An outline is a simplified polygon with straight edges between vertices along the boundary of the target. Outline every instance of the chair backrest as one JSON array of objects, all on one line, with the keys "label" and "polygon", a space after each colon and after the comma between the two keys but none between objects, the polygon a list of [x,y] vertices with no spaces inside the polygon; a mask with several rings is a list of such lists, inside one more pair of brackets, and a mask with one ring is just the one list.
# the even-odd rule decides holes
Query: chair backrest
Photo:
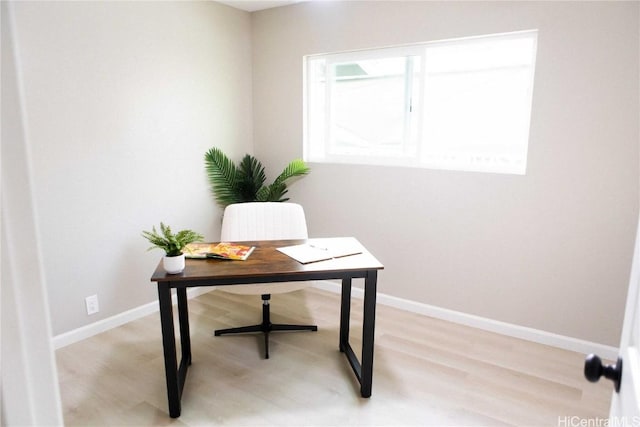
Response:
[{"label": "chair backrest", "polygon": [[249,202],[229,205],[225,208],[221,233],[221,241],[269,240],[292,239],[308,239],[308,234],[305,216],[302,206],[294,203],[280,202]]}]

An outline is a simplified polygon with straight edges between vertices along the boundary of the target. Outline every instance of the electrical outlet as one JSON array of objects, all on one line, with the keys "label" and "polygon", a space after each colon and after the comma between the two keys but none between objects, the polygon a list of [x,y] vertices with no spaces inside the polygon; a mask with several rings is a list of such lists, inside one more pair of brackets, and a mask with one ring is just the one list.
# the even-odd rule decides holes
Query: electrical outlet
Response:
[{"label": "electrical outlet", "polygon": [[96,313],[99,312],[99,308],[98,297],[97,295],[91,295],[93,296],[86,297],[85,300],[86,308],[88,316]]}]

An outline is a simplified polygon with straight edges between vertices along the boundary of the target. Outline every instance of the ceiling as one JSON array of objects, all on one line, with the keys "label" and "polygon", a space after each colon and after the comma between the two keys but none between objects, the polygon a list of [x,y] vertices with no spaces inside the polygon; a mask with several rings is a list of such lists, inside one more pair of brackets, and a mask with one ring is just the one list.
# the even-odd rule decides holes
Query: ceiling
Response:
[{"label": "ceiling", "polygon": [[250,12],[277,7],[288,5],[300,2],[306,0],[216,0],[220,3],[228,5],[232,7]]}]

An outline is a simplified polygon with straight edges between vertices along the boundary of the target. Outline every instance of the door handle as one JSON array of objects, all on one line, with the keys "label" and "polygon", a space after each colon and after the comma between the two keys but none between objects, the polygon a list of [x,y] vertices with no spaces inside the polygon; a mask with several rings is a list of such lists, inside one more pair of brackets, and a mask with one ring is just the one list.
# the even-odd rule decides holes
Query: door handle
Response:
[{"label": "door handle", "polygon": [[619,356],[615,365],[603,365],[601,358],[594,354],[590,354],[585,358],[584,374],[587,380],[591,382],[597,382],[600,378],[602,376],[613,381],[616,392],[619,392],[622,373],[622,360]]}]

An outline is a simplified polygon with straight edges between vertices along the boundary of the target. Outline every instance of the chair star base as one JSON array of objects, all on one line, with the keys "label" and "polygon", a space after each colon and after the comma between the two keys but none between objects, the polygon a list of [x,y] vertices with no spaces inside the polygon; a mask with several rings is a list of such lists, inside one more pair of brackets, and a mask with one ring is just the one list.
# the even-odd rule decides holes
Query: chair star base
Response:
[{"label": "chair star base", "polygon": [[270,320],[270,306],[269,302],[271,295],[269,294],[262,294],[263,306],[263,319],[261,324],[241,327],[237,327],[225,329],[215,330],[214,335],[217,336],[233,334],[261,332],[264,334],[265,354],[265,359],[269,359],[269,336],[270,332],[275,331],[317,331],[317,325],[302,325],[280,324],[273,324]]}]

